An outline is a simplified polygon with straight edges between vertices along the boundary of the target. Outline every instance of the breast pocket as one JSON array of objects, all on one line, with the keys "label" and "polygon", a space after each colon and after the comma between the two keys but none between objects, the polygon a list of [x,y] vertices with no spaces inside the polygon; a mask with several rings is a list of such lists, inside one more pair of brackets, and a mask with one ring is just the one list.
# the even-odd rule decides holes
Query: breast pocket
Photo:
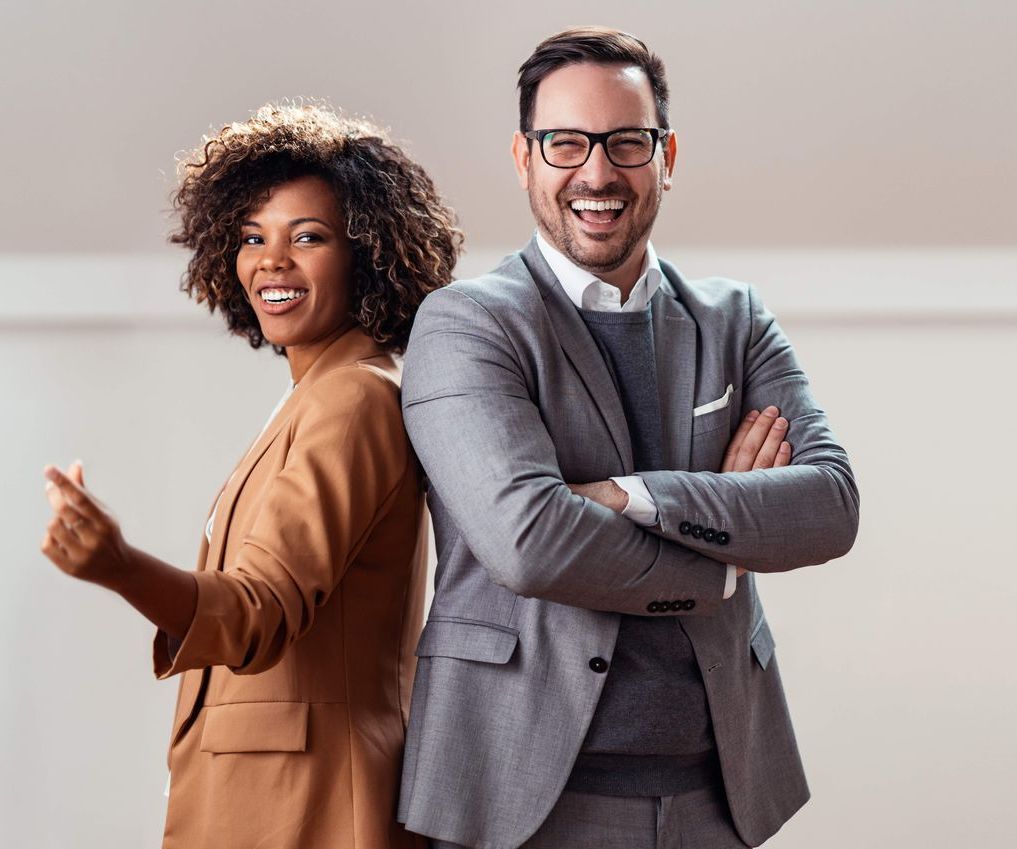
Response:
[{"label": "breast pocket", "polygon": [[723,461],[723,457],[731,437],[737,427],[742,392],[740,388],[736,389],[729,385],[715,400],[706,402],[695,408],[692,422],[692,450],[690,471],[719,471]]},{"label": "breast pocket", "polygon": [[518,631],[507,626],[473,620],[453,618],[432,619],[425,625],[415,653],[419,657],[442,657],[496,664],[507,664],[512,657],[518,642]]}]

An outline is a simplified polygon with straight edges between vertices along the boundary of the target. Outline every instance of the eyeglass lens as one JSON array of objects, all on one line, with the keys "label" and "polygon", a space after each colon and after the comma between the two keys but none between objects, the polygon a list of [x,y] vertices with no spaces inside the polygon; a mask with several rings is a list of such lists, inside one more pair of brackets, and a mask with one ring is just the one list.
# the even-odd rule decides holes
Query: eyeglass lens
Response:
[{"label": "eyeglass lens", "polygon": [[[617,166],[628,167],[635,167],[647,164],[652,158],[655,150],[654,135],[644,130],[622,130],[611,133],[608,137],[605,146],[609,160]],[[568,131],[560,131],[546,134],[542,140],[542,153],[548,164],[560,167],[576,167],[582,165],[588,158],[590,151],[590,141],[584,134]]]}]

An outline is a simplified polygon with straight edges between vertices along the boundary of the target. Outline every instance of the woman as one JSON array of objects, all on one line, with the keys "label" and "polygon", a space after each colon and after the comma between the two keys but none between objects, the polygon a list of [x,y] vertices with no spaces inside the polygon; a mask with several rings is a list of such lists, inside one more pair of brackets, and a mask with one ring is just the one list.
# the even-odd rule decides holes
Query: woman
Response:
[{"label": "woman", "polygon": [[245,123],[226,126],[186,160],[175,203],[182,224],[171,240],[194,251],[182,287],[257,348],[266,342],[287,357],[293,385],[221,491],[212,510],[195,574],[176,569],[127,544],[113,518],[85,487],[81,467],[45,469],[53,515],[41,550],[66,573],[116,591],[156,625],[155,670],[160,678],[183,673],[169,755],[171,781],[164,848],[295,847],[407,847],[417,841],[394,823],[394,799],[410,685],[412,652],[422,617],[424,566],[422,494],[417,466],[401,423],[395,354],[404,349],[416,308],[426,294],[449,280],[462,238],[426,174],[372,125],[317,107],[266,107]]}]

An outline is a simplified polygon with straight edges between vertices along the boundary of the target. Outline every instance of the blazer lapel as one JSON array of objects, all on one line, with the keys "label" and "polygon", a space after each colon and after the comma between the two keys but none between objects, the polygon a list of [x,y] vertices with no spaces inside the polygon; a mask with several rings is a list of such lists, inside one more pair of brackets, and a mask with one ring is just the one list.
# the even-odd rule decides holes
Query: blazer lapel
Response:
[{"label": "blazer lapel", "polygon": [[655,356],[662,425],[663,447],[662,455],[666,468],[674,470],[687,470],[690,463],[698,339],[696,324],[681,304],[670,280],[673,269],[668,269],[662,264],[666,279],[652,298],[652,316]]},{"label": "blazer lapel", "polygon": [[376,342],[358,327],[354,327],[331,344],[312,365],[268,426],[244,456],[222,490],[215,513],[215,520],[211,539],[204,562],[203,569],[222,570],[228,531],[238,497],[252,471],[265,452],[290,420],[300,400],[320,375],[336,367],[384,355],[384,351]]},{"label": "blazer lapel", "polygon": [[534,237],[521,253],[523,262],[540,291],[560,344],[569,360],[575,368],[605,423],[618,453],[624,474],[631,474],[634,470],[631,442],[622,404],[613,380],[601,353],[582,319],[543,257]]}]

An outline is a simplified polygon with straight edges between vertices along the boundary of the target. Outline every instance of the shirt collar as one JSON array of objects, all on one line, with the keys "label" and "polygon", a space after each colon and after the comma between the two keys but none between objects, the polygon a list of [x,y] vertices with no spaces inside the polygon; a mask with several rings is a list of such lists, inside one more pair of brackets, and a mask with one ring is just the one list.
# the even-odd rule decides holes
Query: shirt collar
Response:
[{"label": "shirt collar", "polygon": [[663,274],[656,254],[651,243],[647,243],[645,254],[639,277],[628,299],[623,306],[620,302],[620,289],[600,279],[590,272],[579,267],[548,242],[538,230],[535,234],[538,247],[565,292],[576,307],[589,310],[634,312],[644,310],[663,281]]}]

